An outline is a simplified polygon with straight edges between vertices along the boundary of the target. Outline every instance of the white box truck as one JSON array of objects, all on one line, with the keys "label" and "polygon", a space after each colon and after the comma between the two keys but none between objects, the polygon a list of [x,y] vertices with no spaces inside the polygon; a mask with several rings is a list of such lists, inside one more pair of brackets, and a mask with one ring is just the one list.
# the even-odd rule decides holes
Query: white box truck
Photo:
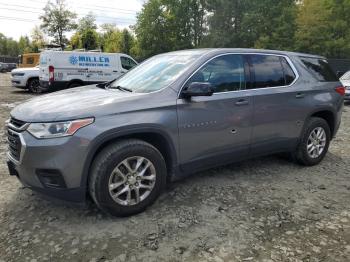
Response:
[{"label": "white box truck", "polygon": [[44,91],[49,90],[55,90],[93,84],[110,81],[119,77],[138,64],[132,57],[125,54],[117,53],[88,52],[70,51],[57,51],[49,50],[41,52],[40,57],[40,73],[39,71],[40,86]]}]

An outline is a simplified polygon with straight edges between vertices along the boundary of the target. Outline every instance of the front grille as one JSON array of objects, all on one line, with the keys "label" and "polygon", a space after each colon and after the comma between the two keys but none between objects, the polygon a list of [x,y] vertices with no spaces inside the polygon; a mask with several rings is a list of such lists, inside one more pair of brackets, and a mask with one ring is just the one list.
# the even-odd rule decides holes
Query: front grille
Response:
[{"label": "front grille", "polygon": [[11,124],[17,128],[21,128],[22,126],[26,124],[26,122],[16,119],[11,117],[10,122]]},{"label": "front grille", "polygon": [[20,161],[21,152],[22,148],[21,139],[19,133],[25,130],[28,124],[25,122],[11,117],[7,130],[7,137],[9,153],[12,158],[18,161]]},{"label": "front grille", "polygon": [[9,152],[12,157],[16,160],[19,161],[20,159],[21,149],[22,147],[20,138],[18,134],[10,129],[7,130],[8,139],[7,137],[9,148]]}]

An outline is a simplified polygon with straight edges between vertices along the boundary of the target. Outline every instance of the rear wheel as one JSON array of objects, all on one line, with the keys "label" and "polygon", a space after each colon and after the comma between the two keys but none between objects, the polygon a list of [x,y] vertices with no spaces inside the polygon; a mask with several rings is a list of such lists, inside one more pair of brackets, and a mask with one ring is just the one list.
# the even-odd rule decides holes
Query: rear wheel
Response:
[{"label": "rear wheel", "polygon": [[109,146],[100,152],[94,161],[90,175],[89,186],[90,194],[98,207],[104,211],[116,216],[127,216],[141,212],[154,202],[160,194],[166,183],[166,167],[164,159],[160,152],[153,146],[143,141],[131,139],[119,142]]},{"label": "rear wheel", "polygon": [[73,88],[77,87],[82,86],[82,84],[78,82],[73,82],[69,84],[68,87],[69,88]]},{"label": "rear wheel", "polygon": [[27,85],[30,92],[35,93],[37,94],[42,93],[42,89],[40,87],[40,83],[38,78],[33,78],[28,81],[28,85]]},{"label": "rear wheel", "polygon": [[327,153],[331,137],[330,129],[328,123],[324,119],[316,117],[312,117],[306,125],[304,131],[300,140],[300,143],[295,153],[294,154],[294,158],[301,164],[309,166],[315,165],[321,162]]}]

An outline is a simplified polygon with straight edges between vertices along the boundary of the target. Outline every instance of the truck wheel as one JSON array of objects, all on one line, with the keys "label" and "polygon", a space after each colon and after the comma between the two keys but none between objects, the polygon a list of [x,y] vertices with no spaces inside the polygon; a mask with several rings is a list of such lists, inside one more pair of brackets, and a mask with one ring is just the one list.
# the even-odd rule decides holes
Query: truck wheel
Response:
[{"label": "truck wheel", "polygon": [[30,92],[35,93],[37,94],[42,93],[42,89],[40,87],[39,79],[35,78],[29,80],[27,86]]},{"label": "truck wheel", "polygon": [[324,119],[316,117],[312,117],[305,126],[304,130],[300,139],[300,142],[296,151],[293,155],[295,160],[302,165],[311,166],[315,165],[321,162],[327,153],[331,137],[330,129],[328,123]]},{"label": "truck wheel", "polygon": [[68,85],[68,89],[77,87],[81,86],[81,83],[77,82],[73,82]]},{"label": "truck wheel", "polygon": [[89,185],[89,192],[96,205],[102,210],[114,216],[129,216],[143,211],[155,201],[165,187],[166,183],[166,166],[164,158],[156,148],[142,140],[128,139],[111,145],[102,150],[94,160],[90,174]]}]

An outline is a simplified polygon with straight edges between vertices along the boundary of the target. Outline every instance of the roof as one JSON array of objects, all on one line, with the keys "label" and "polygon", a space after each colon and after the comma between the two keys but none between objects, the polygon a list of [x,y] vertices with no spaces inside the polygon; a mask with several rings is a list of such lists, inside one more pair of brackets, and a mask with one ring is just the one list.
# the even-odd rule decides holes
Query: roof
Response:
[{"label": "roof", "polygon": [[296,56],[311,57],[320,58],[324,59],[324,57],[317,55],[303,53],[287,51],[270,50],[266,49],[261,49],[241,48],[204,48],[200,49],[195,49],[181,50],[168,53],[168,54],[172,53],[176,54],[183,53],[185,54],[189,52],[196,53],[200,55],[202,55],[212,53],[216,54],[227,53],[260,53],[267,54],[265,53],[272,54],[283,55],[292,56]]}]

